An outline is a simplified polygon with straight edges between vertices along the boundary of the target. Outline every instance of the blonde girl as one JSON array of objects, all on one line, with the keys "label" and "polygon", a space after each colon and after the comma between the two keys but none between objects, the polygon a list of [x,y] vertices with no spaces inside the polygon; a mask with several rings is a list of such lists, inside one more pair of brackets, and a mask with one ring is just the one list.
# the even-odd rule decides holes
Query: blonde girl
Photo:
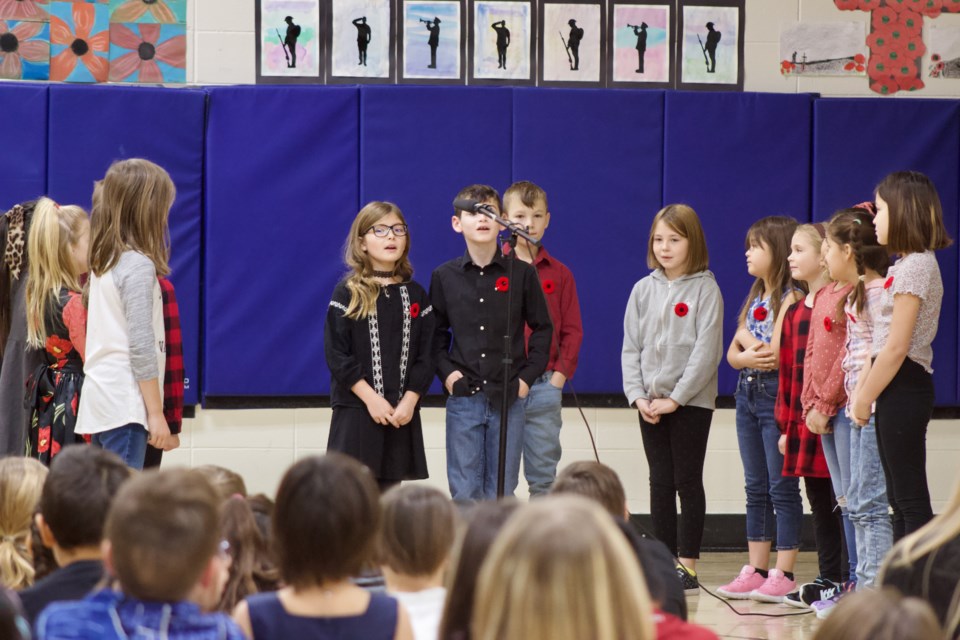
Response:
[{"label": "blonde girl", "polygon": [[941,203],[934,184],[928,177],[918,172],[906,171],[890,174],[877,187],[875,198],[877,212],[875,222],[877,240],[890,254],[900,255],[885,279],[872,341],[871,359],[861,375],[864,379],[856,393],[852,409],[853,420],[865,426],[871,417],[871,405],[876,402],[876,434],[887,487],[887,496],[893,511],[894,540],[921,528],[933,516],[926,476],[926,433],[934,402],[932,342],[936,334],[943,295],[943,285],[934,251],[948,246],[951,242],[944,227]]},{"label": "blonde girl", "polygon": [[419,400],[427,391],[434,375],[430,346],[433,334],[434,316],[425,289],[412,280],[413,269],[408,258],[410,248],[408,227],[400,209],[392,203],[375,201],[364,206],[354,219],[345,244],[345,262],[349,270],[347,275],[336,287],[327,311],[324,339],[326,361],[331,374],[331,401],[333,412],[327,449],[345,453],[361,461],[372,470],[382,490],[402,481],[427,478],[427,470],[419,412]]},{"label": "blonde girl", "polygon": [[[747,270],[755,279],[740,312],[737,332],[727,351],[728,364],[740,371],[736,394],[736,419],[738,443],[746,481],[746,515],[749,561],[734,580],[718,589],[718,593],[727,598],[782,602],[784,596],[796,588],[792,572],[798,551],[802,512],[798,478],[783,476],[784,459],[778,448],[780,433],[775,420],[774,406],[778,391],[778,354],[782,321],[786,311],[800,296],[793,284],[787,262],[792,237],[797,225],[793,217],[771,216],[757,221],[747,230],[746,245]],[[776,568],[767,573],[775,523],[778,555]]]},{"label": "blonde girl", "polygon": [[[624,391],[630,404],[638,409],[644,449],[650,470],[650,495],[654,534],[679,558],[678,573],[686,592],[695,593],[699,590],[695,567],[700,554],[706,508],[703,469],[718,385],[718,366],[723,356],[722,337],[723,301],[719,287],[708,265],[707,245],[697,213],[688,205],[672,204],[659,211],[652,222],[648,243],[647,265],[654,271],[635,284],[624,316],[624,338],[621,359]],[[678,524],[677,496],[682,506]]]},{"label": "blonde girl", "polygon": [[78,206],[62,206],[47,198],[41,198],[36,204],[28,240],[28,250],[32,263],[27,285],[26,297],[28,346],[43,352],[45,361],[33,374],[27,386],[31,413],[27,453],[48,465],[63,446],[84,441],[75,432],[79,397],[83,381],[83,363],[86,339],[86,310],[82,302],[81,277],[86,273],[90,226],[86,212]]},{"label": "blonde girl", "polygon": [[169,274],[168,214],[176,196],[174,184],[164,169],[144,158],[114,162],[99,185],[91,220],[89,299],[85,375],[76,432],[91,435],[93,444],[117,453],[131,468],[142,469],[147,444],[168,451],[179,446],[179,437],[171,434],[163,413],[162,382],[165,366],[165,349],[162,292],[157,277]]},{"label": "blonde girl", "polygon": [[623,639],[650,640],[656,637],[652,605],[636,557],[611,517],[596,503],[580,496],[566,495],[547,497],[520,508],[504,527],[483,564],[479,577],[470,637],[474,640],[494,640],[520,638],[527,640],[619,640]]},{"label": "blonde girl", "polygon": [[31,540],[31,524],[37,509],[48,468],[38,461],[30,458],[10,456],[0,459],[0,586],[17,590],[32,586],[34,579],[34,569],[30,550]]}]

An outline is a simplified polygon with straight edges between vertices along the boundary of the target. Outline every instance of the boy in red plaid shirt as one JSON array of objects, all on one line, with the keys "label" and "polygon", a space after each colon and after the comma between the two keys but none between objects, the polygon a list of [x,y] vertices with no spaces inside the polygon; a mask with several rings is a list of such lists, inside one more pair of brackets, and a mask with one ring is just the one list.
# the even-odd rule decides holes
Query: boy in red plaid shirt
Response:
[{"label": "boy in red plaid shirt", "polygon": [[[158,278],[163,298],[163,307],[166,353],[166,363],[163,387],[163,412],[173,438],[177,440],[182,429],[185,372],[184,371],[182,341],[179,310],[174,287],[170,281],[162,277]],[[160,467],[163,450],[147,445],[143,468]]]}]

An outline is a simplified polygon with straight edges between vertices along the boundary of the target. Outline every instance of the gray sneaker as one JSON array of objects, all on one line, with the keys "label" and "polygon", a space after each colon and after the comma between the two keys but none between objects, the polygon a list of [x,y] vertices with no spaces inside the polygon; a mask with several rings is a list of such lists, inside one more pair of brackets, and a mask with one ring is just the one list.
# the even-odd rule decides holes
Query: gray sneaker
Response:
[{"label": "gray sneaker", "polygon": [[684,566],[678,563],[676,567],[676,573],[681,582],[684,591],[686,595],[693,595],[699,593],[700,586],[697,577]]}]

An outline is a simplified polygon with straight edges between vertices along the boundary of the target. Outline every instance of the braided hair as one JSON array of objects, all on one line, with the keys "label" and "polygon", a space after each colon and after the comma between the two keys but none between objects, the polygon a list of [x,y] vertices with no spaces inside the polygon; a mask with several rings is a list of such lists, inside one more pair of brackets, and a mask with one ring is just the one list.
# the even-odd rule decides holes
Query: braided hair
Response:
[{"label": "braided hair", "polygon": [[[859,280],[849,296],[849,302],[855,308],[858,315],[862,314],[866,299],[864,279],[867,270],[873,270],[882,276],[886,275],[890,260],[886,248],[878,243],[876,236],[873,215],[865,208],[852,208],[838,211],[830,221],[827,228],[827,236],[839,246],[850,245],[855,261]],[[841,300],[838,306],[838,312],[842,318],[845,300]]]}]

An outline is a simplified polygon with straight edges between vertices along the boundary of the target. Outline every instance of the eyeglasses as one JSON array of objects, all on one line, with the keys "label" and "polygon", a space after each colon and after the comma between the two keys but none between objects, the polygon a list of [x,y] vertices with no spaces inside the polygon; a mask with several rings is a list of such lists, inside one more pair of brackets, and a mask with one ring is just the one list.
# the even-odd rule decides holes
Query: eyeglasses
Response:
[{"label": "eyeglasses", "polygon": [[373,232],[376,237],[385,238],[392,231],[395,236],[400,237],[406,236],[408,232],[408,227],[404,224],[397,224],[395,225],[374,225],[367,230],[364,235],[368,233]]}]

